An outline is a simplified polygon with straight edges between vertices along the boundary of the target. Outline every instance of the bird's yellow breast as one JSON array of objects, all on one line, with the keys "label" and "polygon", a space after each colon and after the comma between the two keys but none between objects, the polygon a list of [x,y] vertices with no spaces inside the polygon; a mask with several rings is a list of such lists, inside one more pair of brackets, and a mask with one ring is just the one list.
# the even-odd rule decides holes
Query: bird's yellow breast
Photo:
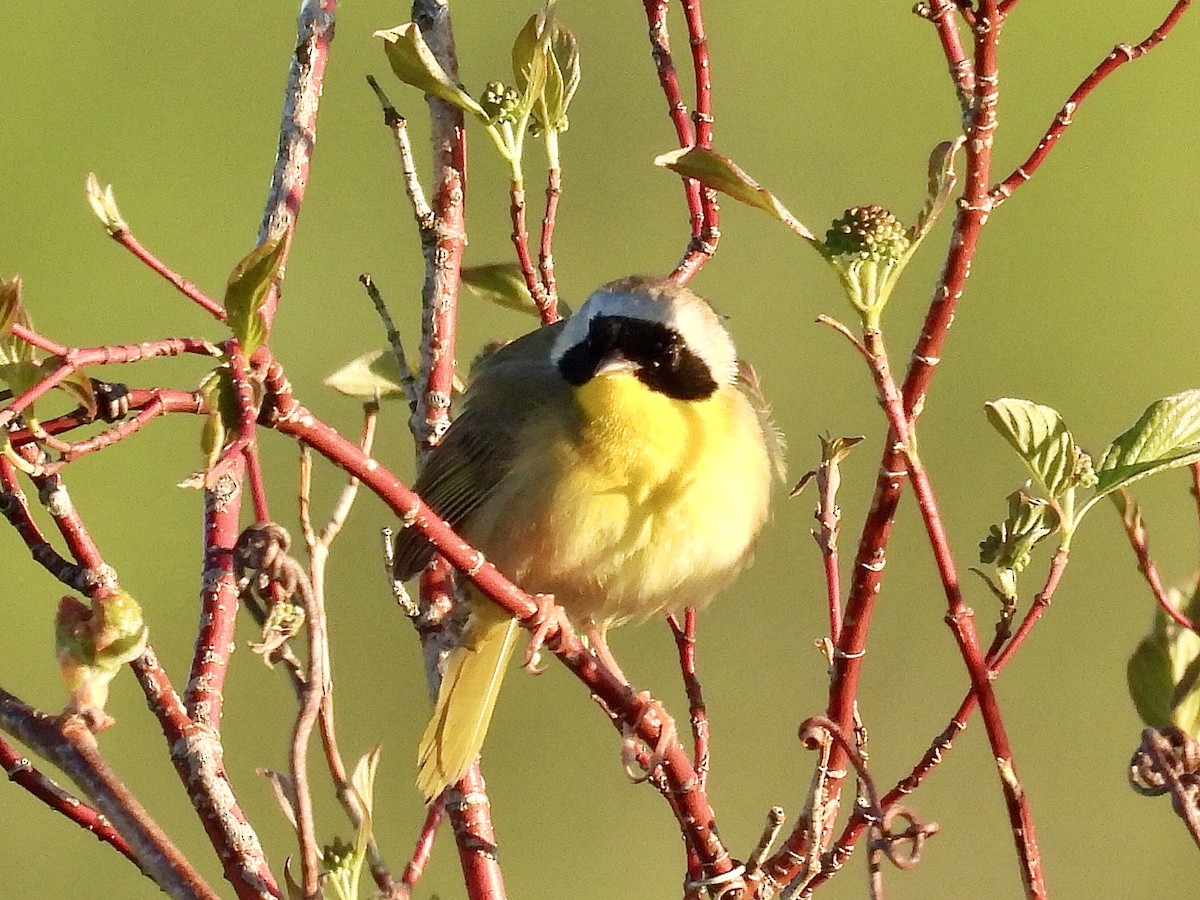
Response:
[{"label": "bird's yellow breast", "polygon": [[724,386],[704,401],[677,400],[650,389],[630,374],[600,375],[574,390],[578,421],[568,430],[549,419],[530,430],[531,446],[525,447],[494,508],[506,511],[487,541],[500,552],[493,559],[528,589],[552,593],[577,620],[590,619],[600,624],[646,617],[681,606],[702,604],[723,588],[746,563],[752,543],[766,518],[771,476],[759,419],[744,396],[735,388]]}]

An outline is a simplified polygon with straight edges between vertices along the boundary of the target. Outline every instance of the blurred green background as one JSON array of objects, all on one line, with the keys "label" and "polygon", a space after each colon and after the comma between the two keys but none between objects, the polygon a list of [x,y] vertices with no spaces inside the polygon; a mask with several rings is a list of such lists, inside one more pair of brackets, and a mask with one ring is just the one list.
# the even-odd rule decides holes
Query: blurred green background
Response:
[{"label": "blurred green background", "polygon": [[[83,202],[87,171],[112,184],[135,233],[175,268],[219,296],[230,267],[252,247],[274,154],[281,95],[294,37],[295,2],[8,3],[6,52],[0,56],[0,271],[24,275],[27,303],[45,334],[79,346],[180,334],[222,337],[220,328],[107,239]],[[1198,329],[1197,105],[1193,94],[1200,27],[1194,16],[1156,53],[1123,69],[1091,97],[1046,167],[990,222],[921,427],[921,441],[962,570],[1024,471],[981,414],[984,400],[1015,395],[1056,406],[1093,453],[1128,425],[1151,399],[1198,385],[1193,345]],[[706,10],[714,73],[717,146],[777,193],[816,232],[849,204],[882,203],[910,221],[922,201],[928,150],[955,133],[959,114],[932,29],[900,3],[713,3]],[[1153,611],[1114,514],[1101,508],[1084,527],[1056,603],[998,685],[1020,768],[1033,803],[1051,895],[1068,898],[1194,897],[1197,854],[1165,801],[1138,798],[1127,788],[1124,770],[1141,728],[1125,692],[1124,664]],[[320,386],[322,378],[353,356],[382,344],[381,330],[355,279],[370,270],[415,346],[422,264],[392,145],[363,76],[375,72],[409,120],[423,163],[426,131],[421,97],[393,81],[372,31],[408,20],[406,4],[348,0],[341,11],[321,110],[319,142],[273,345],[303,401],[346,433],[358,432],[358,406]],[[661,799],[621,775],[616,735],[572,678],[553,665],[540,679],[511,675],[489,739],[486,768],[510,894],[520,898],[680,896],[681,856],[677,832]],[[726,842],[744,856],[773,803],[797,814],[814,760],[795,741],[796,724],[824,708],[825,669],[812,643],[826,632],[824,593],[808,495],[779,503],[755,567],[701,618],[700,664],[714,730],[712,796]],[[668,272],[686,244],[686,215],[677,180],[649,163],[675,142],[649,55],[641,4],[562,2],[559,12],[581,41],[585,75],[562,146],[566,177],[555,253],[563,295],[577,304],[594,285],[631,272]],[[721,252],[694,284],[728,315],[742,354],[756,362],[789,443],[793,478],[815,464],[818,432],[869,436],[845,467],[843,547],[849,555],[869,499],[884,429],[865,368],[841,339],[811,322],[821,312],[851,319],[831,272],[785,229],[731,202],[723,208]],[[334,552],[330,601],[341,742],[350,758],[383,741],[377,834],[398,873],[422,819],[411,760],[428,708],[413,630],[390,603],[377,550],[384,507],[364,497]],[[173,486],[201,464],[198,421],[181,416],[69,469],[72,496],[125,586],[143,603],[159,655],[182,689],[198,615],[200,496]],[[860,701],[881,786],[906,773],[954,709],[966,684],[920,523],[906,496],[892,545]],[[1119,41],[1141,41],[1168,4],[1022,3],[1003,35],[998,176],[1023,160],[1072,87]],[[985,739],[975,722],[911,805],[943,826],[915,872],[887,872],[889,897],[1019,897],[1017,869]],[[156,889],[123,860],[13,787],[0,788],[0,896],[151,896]],[[244,650],[253,633],[244,621],[230,676],[225,742],[233,782],[278,871],[294,846],[257,767],[283,768],[294,703],[283,679]],[[0,685],[51,711],[64,703],[52,653],[52,616],[59,590],[7,529],[0,537]],[[110,705],[119,723],[100,739],[113,764],[223,894],[229,894],[132,677],[121,674]],[[454,5],[463,78],[472,92],[509,73],[510,40],[533,9],[533,2]],[[1197,529],[1185,473],[1172,473],[1139,485],[1164,577],[1179,582],[1196,567]],[[468,265],[510,258],[505,175],[483,133],[472,130]],[[949,232],[943,221],[911,267],[884,320],[898,367],[918,330]],[[633,679],[684,711],[668,629],[654,624],[616,634],[614,647]],[[485,339],[527,331],[532,320],[464,298],[459,359],[468,360]],[[265,434],[275,517],[294,528],[295,448]],[[444,829],[418,896],[462,897],[452,842]],[[204,367],[184,359],[112,374],[138,385],[194,386]],[[396,407],[382,424],[378,456],[408,475],[413,451]],[[825,892],[826,897],[866,896],[861,854]],[[996,604],[973,578],[965,584],[982,634],[989,635]],[[318,817],[324,839],[349,831],[329,793],[319,795]],[[336,472],[318,468],[318,514],[340,487]],[[1031,598],[1048,559],[1040,555],[1022,587]],[[673,18],[676,51],[686,64],[683,25]]]}]

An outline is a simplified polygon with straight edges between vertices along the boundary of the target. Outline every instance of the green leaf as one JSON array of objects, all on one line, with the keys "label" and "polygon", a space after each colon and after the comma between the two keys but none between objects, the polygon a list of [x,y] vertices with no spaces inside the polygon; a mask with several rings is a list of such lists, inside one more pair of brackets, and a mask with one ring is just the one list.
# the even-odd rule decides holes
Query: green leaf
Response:
[{"label": "green leaf", "polygon": [[[555,18],[552,29],[550,48],[553,65],[563,83],[561,100],[557,101],[557,115],[548,93],[547,106],[550,113],[552,126],[559,130],[566,130],[566,114],[581,81],[581,62],[578,42],[573,32]],[[560,124],[554,124],[555,117],[560,120]]]},{"label": "green leaf", "polygon": [[356,832],[354,853],[357,864],[355,883],[357,885],[357,875],[366,856],[368,845],[373,833],[374,786],[381,755],[381,745],[377,745],[358,760],[351,775],[351,784],[358,798],[363,814],[362,822]]},{"label": "green leaf", "polygon": [[208,410],[201,434],[201,448],[204,455],[206,472],[214,466],[238,428],[240,419],[236,391],[232,382],[228,365],[222,365],[209,372],[201,382],[198,388]]},{"label": "green leaf", "polygon": [[462,282],[474,296],[503,307],[536,316],[540,313],[530,294],[519,265],[515,263],[495,263],[463,268],[460,275]]},{"label": "green leaf", "polygon": [[7,340],[12,325],[17,324],[22,313],[21,302],[21,275],[16,275],[11,280],[0,276],[0,340]]},{"label": "green leaf", "polygon": [[1018,452],[1047,496],[1058,498],[1077,485],[1086,483],[1090,477],[1090,460],[1077,445],[1058,412],[1049,407],[1038,405],[1026,400],[1004,398],[985,404],[985,411],[990,422]]},{"label": "green leaf", "polygon": [[[1127,664],[1127,681],[1131,697],[1142,720],[1150,727],[1159,728],[1176,725],[1194,738],[1200,738],[1200,635],[1174,622],[1160,608],[1156,610],[1153,629],[1138,645]],[[1172,588],[1169,593],[1174,604],[1194,617],[1199,604],[1195,602],[1188,604],[1180,591]]]},{"label": "green leaf", "polygon": [[442,99],[486,121],[486,115],[482,107],[449,77],[425,42],[418,26],[413,21],[392,29],[376,31],[373,35],[385,41],[385,52],[392,70],[401,81]]},{"label": "green leaf", "polygon": [[1116,438],[1104,453],[1097,467],[1097,494],[1102,495],[1151,474],[1200,461],[1200,390],[1193,389],[1158,400],[1151,404],[1133,426]]},{"label": "green leaf", "polygon": [[667,168],[682,176],[695,179],[708,187],[726,194],[743,203],[763,211],[785,224],[798,235],[815,244],[819,243],[812,233],[770,192],[760,185],[730,159],[707,149],[692,146],[662,154],[654,160],[655,165]]},{"label": "green leaf", "polygon": [[1004,521],[990,527],[988,536],[979,544],[979,558],[981,563],[994,565],[998,569],[1010,569],[1015,573],[1021,573],[1028,564],[1033,546],[1057,531],[1059,524],[1058,517],[1046,500],[1032,497],[1019,490],[1008,496],[1008,515]]},{"label": "green leaf", "polygon": [[516,38],[511,51],[512,65],[517,89],[521,92],[521,100],[515,114],[518,123],[528,116],[538,100],[543,99],[547,84],[549,47],[549,36],[546,30],[546,18],[549,13],[545,9],[529,19]]},{"label": "green leaf", "polygon": [[914,244],[919,243],[929,232],[944,208],[957,181],[954,169],[955,156],[964,143],[966,138],[959,136],[952,141],[939,143],[930,154],[928,170],[927,196],[916,222],[909,230],[909,236]]},{"label": "green leaf", "polygon": [[[568,128],[567,111],[579,84],[581,75],[578,41],[570,30],[553,16],[553,2],[547,2],[539,13],[529,19],[517,38],[512,51],[513,65],[518,87],[527,98],[541,101],[533,106],[535,118],[539,127],[562,133]],[[534,56],[542,57],[543,87],[530,90],[529,85],[536,75]]]},{"label": "green leaf", "polygon": [[[0,381],[5,382],[16,395],[23,393],[54,371],[55,366],[44,367],[38,359],[34,347],[10,333],[14,323],[31,328],[31,321],[21,302],[22,280],[19,275],[10,279],[0,278]],[[56,387],[73,397],[90,417],[96,414],[96,401],[91,379],[77,370]]]},{"label": "green leaf", "polygon": [[10,332],[14,323],[31,328],[31,321],[21,302],[22,283],[19,275],[9,279],[0,278],[0,327],[0,362],[0,382],[6,383],[14,395],[20,395],[36,384],[45,374],[37,360],[34,347]]},{"label": "green leaf", "polygon": [[21,302],[22,282],[19,275],[9,279],[0,278],[0,338],[0,367],[28,364],[35,360],[34,347],[10,333],[14,324],[31,327],[31,321]]},{"label": "green leaf", "polygon": [[225,307],[228,317],[228,323],[245,357],[249,358],[267,337],[267,327],[260,314],[260,310],[279,272],[286,246],[286,231],[280,231],[260,245],[238,263],[229,278],[225,296]]},{"label": "green leaf", "polygon": [[389,349],[379,349],[362,355],[343,366],[324,380],[324,384],[345,395],[354,397],[406,399],[399,367],[394,353]]}]

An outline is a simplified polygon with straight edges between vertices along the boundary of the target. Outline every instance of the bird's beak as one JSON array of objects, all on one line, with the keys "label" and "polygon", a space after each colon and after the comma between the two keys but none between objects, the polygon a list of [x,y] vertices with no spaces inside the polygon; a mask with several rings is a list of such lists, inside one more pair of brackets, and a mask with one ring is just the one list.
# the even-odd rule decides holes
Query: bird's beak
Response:
[{"label": "bird's beak", "polygon": [[601,359],[595,369],[593,377],[608,376],[623,374],[633,374],[637,368],[637,364],[618,353],[614,353]]}]

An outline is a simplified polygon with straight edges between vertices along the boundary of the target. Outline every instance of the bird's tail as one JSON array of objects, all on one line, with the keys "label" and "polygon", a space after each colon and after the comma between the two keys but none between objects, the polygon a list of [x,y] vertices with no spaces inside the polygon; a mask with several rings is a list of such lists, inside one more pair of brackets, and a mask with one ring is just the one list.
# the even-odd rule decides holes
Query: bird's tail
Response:
[{"label": "bird's tail", "polygon": [[497,696],[510,659],[517,642],[519,628],[515,620],[486,601],[477,605],[460,645],[451,653],[447,662],[434,712],[419,744],[417,787],[427,802],[433,801],[447,787],[460,780],[479,754],[492,716]]}]

